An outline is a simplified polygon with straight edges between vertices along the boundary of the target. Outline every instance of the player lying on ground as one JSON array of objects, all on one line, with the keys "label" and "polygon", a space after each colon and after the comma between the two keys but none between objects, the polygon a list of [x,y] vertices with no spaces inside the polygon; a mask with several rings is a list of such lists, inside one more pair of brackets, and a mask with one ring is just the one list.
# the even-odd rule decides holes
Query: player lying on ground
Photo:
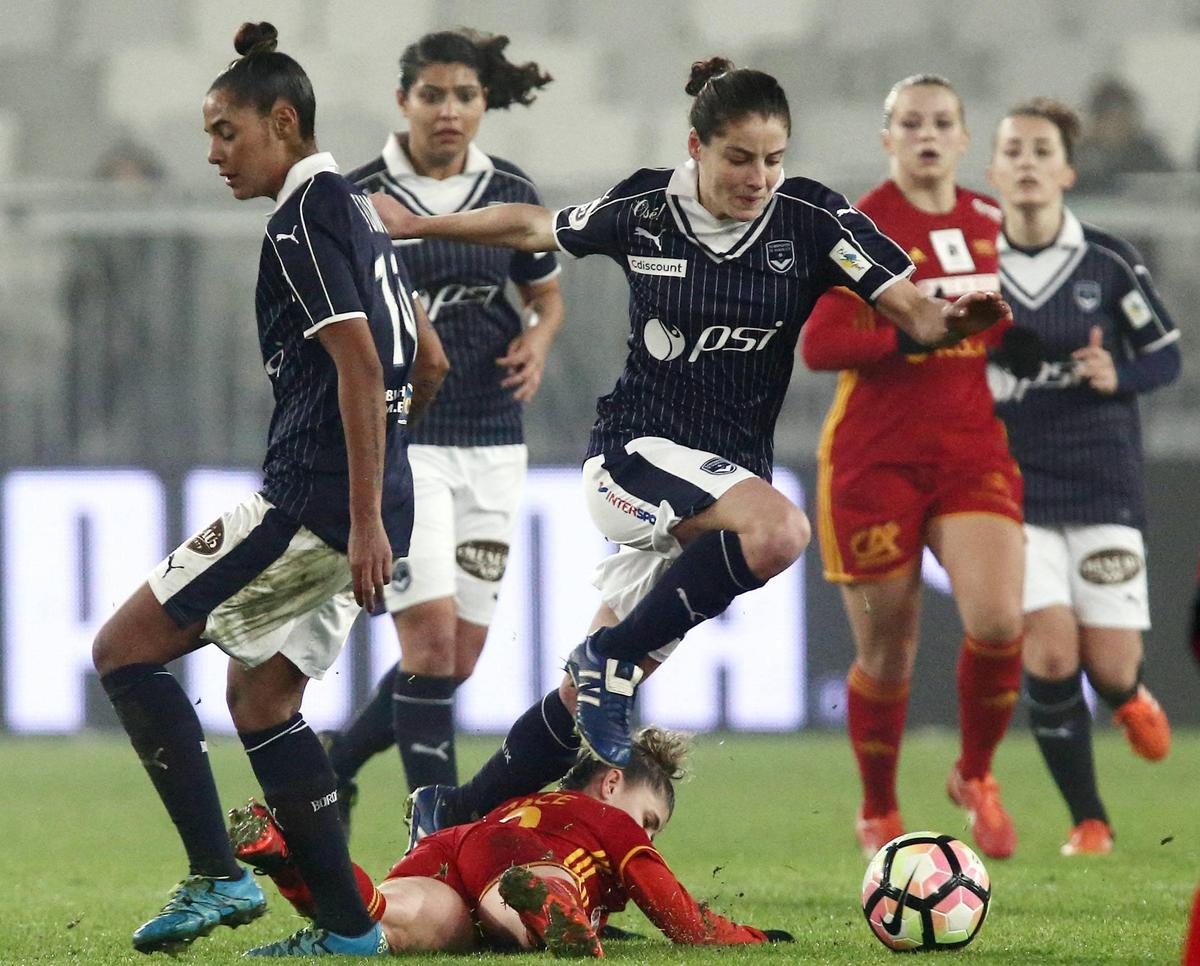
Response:
[{"label": "player lying on ground", "polygon": [[[681,777],[687,739],[677,733],[650,726],[636,734],[630,764],[622,771],[583,755],[561,782],[560,789],[506,802],[480,820],[429,835],[393,867],[377,888],[357,865],[354,870],[368,911],[381,924],[392,953],[416,950],[464,951],[482,947],[548,948],[556,955],[603,956],[597,933],[609,915],[632,901],[673,941],[682,944],[743,944],[793,940],[788,933],[740,925],[698,904],[679,882],[651,842],[674,812],[674,780]],[[283,895],[304,915],[312,915],[312,899],[300,871],[290,862],[286,837],[264,806],[254,803],[231,813],[231,834],[238,857],[269,874]]]}]

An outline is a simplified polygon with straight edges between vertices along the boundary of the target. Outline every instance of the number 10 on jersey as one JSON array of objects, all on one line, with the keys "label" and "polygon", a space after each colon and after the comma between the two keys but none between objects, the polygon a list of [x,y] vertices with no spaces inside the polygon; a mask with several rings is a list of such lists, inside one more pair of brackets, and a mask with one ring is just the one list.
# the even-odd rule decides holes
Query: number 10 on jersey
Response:
[{"label": "number 10 on jersey", "polygon": [[[397,298],[397,280],[399,272],[395,254],[391,252],[389,256],[381,255],[376,258],[374,265],[374,274],[381,287],[381,292],[389,313],[393,337],[393,365],[402,366],[406,363],[401,335],[401,316],[403,316],[403,326],[415,343],[417,338],[416,320],[410,299],[403,293]],[[391,271],[389,273],[385,258],[391,258]]]}]

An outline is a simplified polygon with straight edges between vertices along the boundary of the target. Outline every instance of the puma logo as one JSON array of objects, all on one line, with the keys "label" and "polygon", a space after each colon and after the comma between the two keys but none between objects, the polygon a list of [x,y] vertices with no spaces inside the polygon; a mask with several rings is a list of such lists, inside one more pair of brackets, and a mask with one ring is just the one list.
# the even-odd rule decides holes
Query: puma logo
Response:
[{"label": "puma logo", "polygon": [[181,565],[174,565],[173,562],[174,553],[169,555],[167,562],[167,566],[162,576],[163,579],[166,579],[170,572],[175,569],[186,569]]},{"label": "puma logo", "polygon": [[412,752],[431,756],[445,762],[449,762],[449,752],[451,741],[447,740],[436,746],[432,746],[417,742],[411,743],[409,747]]},{"label": "puma logo", "polygon": [[836,216],[840,217],[846,214],[854,213],[856,209],[852,207],[847,207],[845,208],[841,208],[836,211]]},{"label": "puma logo", "polygon": [[647,238],[654,244],[658,251],[662,251],[661,231],[657,236],[641,226],[637,226],[634,231],[635,236],[639,236]]},{"label": "puma logo", "polygon": [[275,236],[275,241],[279,242],[283,240],[290,240],[295,243],[299,244],[296,234],[299,225],[294,225],[292,231],[289,233],[277,233]]},{"label": "puma logo", "polygon": [[708,615],[704,614],[693,609],[685,591],[681,588],[677,588],[677,593],[689,615],[689,618],[694,625],[709,619]]}]

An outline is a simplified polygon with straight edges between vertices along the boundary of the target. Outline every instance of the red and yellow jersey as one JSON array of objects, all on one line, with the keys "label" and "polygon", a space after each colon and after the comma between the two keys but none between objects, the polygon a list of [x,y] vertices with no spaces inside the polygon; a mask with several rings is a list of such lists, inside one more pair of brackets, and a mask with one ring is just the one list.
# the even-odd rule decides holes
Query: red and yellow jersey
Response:
[{"label": "red and yellow jersey", "polygon": [[[1007,325],[1003,323],[953,346],[917,356],[898,352],[895,325],[847,290],[838,288],[821,297],[803,329],[803,357],[811,369],[841,370],[835,399],[824,426],[820,455],[822,465],[845,466],[879,463],[944,462],[983,452],[992,456],[1008,453],[1003,428],[995,416],[985,373],[987,348],[996,344]],[[999,290],[997,248],[1001,212],[993,199],[959,188],[953,210],[942,215],[919,211],[908,202],[894,182],[888,181],[865,195],[856,206],[906,251],[916,267],[911,279],[924,293],[952,300],[970,291]]]},{"label": "red and yellow jersey", "polygon": [[470,825],[452,827],[426,837],[392,869],[389,877],[435,875],[453,886],[472,906],[509,866],[548,863],[564,866],[574,877],[587,912],[600,921],[632,901],[674,942],[688,944],[734,944],[766,942],[763,931],[737,924],[697,904],[674,875],[645,832],[626,812],[579,792],[552,791],[510,800]]}]

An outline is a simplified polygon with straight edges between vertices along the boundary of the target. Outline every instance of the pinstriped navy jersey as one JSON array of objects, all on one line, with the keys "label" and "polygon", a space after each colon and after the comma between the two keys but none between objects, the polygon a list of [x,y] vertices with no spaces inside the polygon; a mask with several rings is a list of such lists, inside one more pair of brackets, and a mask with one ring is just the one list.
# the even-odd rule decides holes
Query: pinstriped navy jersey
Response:
[{"label": "pinstriped navy jersey", "polygon": [[1104,347],[1111,353],[1118,370],[1156,353],[1177,353],[1179,333],[1157,293],[1139,254],[1128,244],[1078,220],[1067,210],[1062,230],[1053,245],[1032,255],[1011,247],[1002,235],[999,242],[1001,283],[1017,324],[1037,331],[1046,347],[1049,364],[1042,369],[1049,378],[1036,379],[1018,398],[997,403],[997,412],[1008,428],[1011,451],[1021,468],[1025,483],[1025,516],[1029,523],[1053,526],[1110,523],[1143,528],[1145,521],[1140,424],[1136,394],[1118,382],[1117,394],[1104,396],[1070,377],[1071,352],[1088,344],[1091,327],[1101,327]]},{"label": "pinstriped navy jersey", "polygon": [[[468,446],[513,444],[523,442],[521,404],[513,399],[513,390],[499,386],[506,372],[494,363],[523,328],[520,317],[505,293],[506,281],[533,285],[558,275],[557,259],[550,253],[535,254],[441,239],[414,239],[395,243],[424,302],[451,364],[450,371],[432,406],[410,433],[411,442],[439,445]],[[426,215],[468,210],[506,202],[540,204],[536,188],[522,171],[505,160],[490,157],[471,144],[463,173],[440,181],[415,174],[396,136],[390,137],[381,156],[347,175],[368,192],[385,191],[416,214]]]},{"label": "pinstriped navy jersey", "polygon": [[315,336],[326,326],[356,317],[366,317],[382,366],[388,413],[382,515],[393,549],[399,554],[406,553],[412,513],[412,487],[403,425],[407,406],[407,380],[416,345],[416,328],[408,281],[385,229],[365,194],[340,175],[330,155],[322,153],[303,158],[289,172],[265,231],[256,292],[256,310],[261,351],[275,399],[264,466],[263,496],[336,548],[345,551],[349,533],[349,496],[346,442],[338,402],[336,364]]},{"label": "pinstriped navy jersey", "polygon": [[761,215],[751,223],[714,220],[696,201],[696,170],[691,161],[676,170],[642,169],[591,203],[562,209],[554,218],[558,246],[576,257],[601,252],[619,263],[630,286],[628,358],[614,390],[600,399],[587,456],[613,452],[635,437],[656,436],[722,456],[769,480],[771,471],[774,426],[789,382],[799,330],[820,295],[833,286],[844,285],[869,302],[913,268],[905,253],[839,194],[804,177],[781,180]]}]

